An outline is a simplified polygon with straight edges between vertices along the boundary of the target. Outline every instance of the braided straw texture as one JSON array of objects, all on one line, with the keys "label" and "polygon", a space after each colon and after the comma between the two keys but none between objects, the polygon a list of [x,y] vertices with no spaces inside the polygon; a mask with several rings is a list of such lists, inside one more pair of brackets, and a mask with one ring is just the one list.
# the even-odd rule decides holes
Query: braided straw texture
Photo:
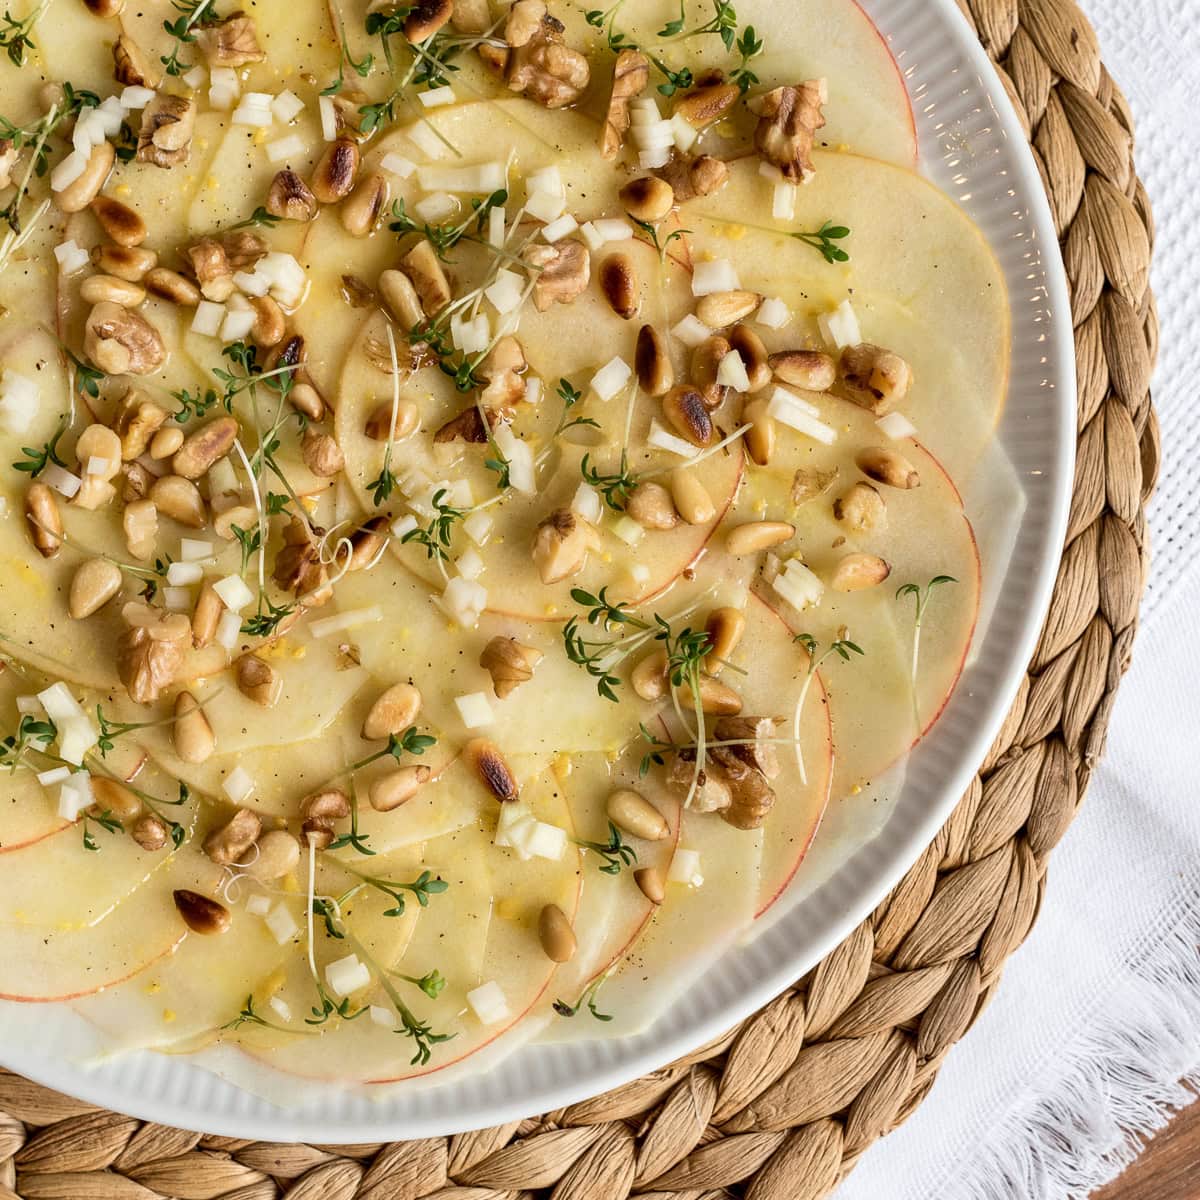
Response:
[{"label": "braided straw texture", "polygon": [[8,1073],[0,1073],[0,1200],[535,1200],[620,1200],[634,1193],[648,1200],[814,1200],[828,1194],[869,1145],[908,1117],[931,1088],[944,1057],[987,1005],[1007,958],[1028,935],[1040,907],[1049,855],[1073,819],[1103,745],[1116,689],[1129,663],[1148,561],[1144,504],[1156,477],[1160,446],[1148,387],[1157,346],[1157,317],[1147,281],[1154,230],[1148,200],[1133,167],[1131,118],[1124,99],[1105,71],[1094,32],[1071,0],[959,0],[1013,96],[1034,149],[1061,238],[1071,290],[1078,366],[1078,466],[1067,543],[1041,641],[1001,733],[954,813],[911,871],[868,919],[796,986],[729,1034],[678,1063],[595,1099],[535,1119],[453,1137],[363,1146],[276,1145],[186,1133],[91,1108]]}]

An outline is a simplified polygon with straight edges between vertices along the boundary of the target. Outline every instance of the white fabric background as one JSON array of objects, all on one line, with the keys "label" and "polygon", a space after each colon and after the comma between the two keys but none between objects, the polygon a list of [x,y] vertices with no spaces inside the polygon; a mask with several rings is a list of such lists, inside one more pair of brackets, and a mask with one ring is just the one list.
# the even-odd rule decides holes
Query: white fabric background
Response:
[{"label": "white fabric background", "polygon": [[1162,423],[1165,469],[1151,512],[1155,566],[1132,670],[1119,695],[1106,754],[1083,810],[1052,860],[1045,903],[1031,939],[1011,960],[997,997],[967,1038],[952,1052],[932,1094],[911,1121],[868,1153],[838,1194],[838,1200],[1065,1200],[1084,1196],[1116,1175],[1138,1152],[1131,1130],[1149,1133],[1191,1097],[1177,1083],[1184,1076],[1200,1083],[1200,799],[1195,764],[1200,696],[1200,338],[1200,51],[1200,0],[1082,0],[1099,33],[1109,71],[1128,94],[1138,125],[1138,166],[1154,204],[1158,235],[1153,277],[1162,321],[1162,350],[1154,395]]}]

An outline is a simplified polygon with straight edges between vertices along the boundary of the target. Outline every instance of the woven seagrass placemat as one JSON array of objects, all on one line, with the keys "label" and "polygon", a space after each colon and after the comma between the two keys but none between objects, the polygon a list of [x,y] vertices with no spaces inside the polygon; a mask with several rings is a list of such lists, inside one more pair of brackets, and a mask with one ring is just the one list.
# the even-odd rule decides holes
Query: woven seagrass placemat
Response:
[{"label": "woven seagrass placemat", "polygon": [[815,1200],[831,1191],[869,1145],[909,1116],[931,1088],[942,1060],[987,1004],[1008,956],[1023,942],[1037,915],[1050,853],[1076,813],[1102,746],[1116,689],[1128,665],[1148,560],[1144,507],[1159,465],[1158,431],[1148,388],[1157,346],[1157,317],[1147,282],[1154,228],[1146,195],[1133,167],[1132,126],[1125,100],[1104,69],[1094,31],[1071,0],[958,0],[997,66],[1023,117],[1052,205],[1070,282],[1078,366],[1078,465],[1067,543],[1042,638],[1005,725],[973,783],[931,846],[881,906],[806,978],[717,1043],[630,1085],[540,1118],[453,1137],[355,1147],[270,1144],[191,1134],[101,1111],[0,1071],[0,1200],[535,1200],[621,1200],[633,1193],[649,1200]]}]

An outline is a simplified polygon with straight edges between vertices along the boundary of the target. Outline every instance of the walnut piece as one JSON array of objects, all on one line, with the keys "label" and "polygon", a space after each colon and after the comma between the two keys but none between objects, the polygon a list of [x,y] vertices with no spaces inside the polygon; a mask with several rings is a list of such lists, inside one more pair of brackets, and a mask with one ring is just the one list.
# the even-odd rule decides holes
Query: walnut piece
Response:
[{"label": "walnut piece", "polygon": [[563,24],[548,14],[543,0],[519,0],[510,9],[505,28],[505,40],[510,47],[505,66],[505,77],[508,88],[548,108],[560,108],[578,102],[591,79],[587,57],[563,43]]},{"label": "walnut piece", "polygon": [[539,312],[545,312],[556,303],[568,304],[577,298],[588,286],[591,273],[590,255],[586,246],[575,240],[564,240],[552,245],[529,245],[522,255],[530,265],[539,269],[533,292],[534,305]]},{"label": "walnut piece", "polygon": [[826,124],[821,108],[827,99],[827,90],[824,80],[778,87],[751,100],[748,107],[760,118],[755,133],[755,146],[765,160],[779,168],[785,178],[799,183],[815,170],[811,156],[816,132]]},{"label": "walnut piece", "polygon": [[142,375],[151,374],[164,364],[166,357],[165,345],[157,330],[142,315],[109,301],[103,301],[92,309],[86,322],[84,346],[86,355],[97,368],[109,375],[133,374]]},{"label": "walnut piece", "polygon": [[720,814],[726,822],[738,829],[748,830],[760,827],[775,804],[776,795],[763,773],[754,766],[744,761],[733,752],[741,747],[717,747],[710,752],[710,764],[714,770],[719,771],[730,792],[730,805]]},{"label": "walnut piece", "polygon": [[210,26],[199,25],[195,31],[196,40],[210,67],[236,67],[263,61],[266,55],[259,45],[254,20],[238,10],[225,20]]},{"label": "walnut piece", "polygon": [[191,626],[188,617],[181,613],[170,613],[136,601],[125,605],[121,615],[128,628],[119,638],[117,649],[117,667],[119,677],[134,703],[149,704],[158,700],[163,691],[173,684],[183,663],[184,652],[191,643]]},{"label": "walnut piece", "polygon": [[197,107],[192,100],[159,92],[143,111],[137,153],[137,161],[152,163],[162,169],[188,163]]},{"label": "walnut piece", "polygon": [[294,171],[286,169],[278,172],[274,177],[270,186],[265,206],[270,214],[284,219],[298,221],[308,221],[315,217],[317,210],[317,202],[305,181]]},{"label": "walnut piece", "polygon": [[569,509],[561,508],[555,510],[537,526],[532,549],[532,557],[542,582],[547,585],[560,582],[578,573],[586,566],[588,552],[593,546],[596,537],[590,525]]},{"label": "walnut piece", "polygon": [[773,741],[777,723],[774,718],[739,715],[719,718],[714,727],[714,739],[720,741],[733,741],[746,743],[723,748],[729,750],[736,758],[760,771],[768,780],[776,779],[780,770],[776,747]]},{"label": "walnut piece", "polygon": [[319,595],[326,587],[328,579],[325,565],[321,561],[318,547],[304,521],[297,517],[293,517],[283,532],[283,545],[276,556],[273,578],[280,587],[292,592],[298,597],[309,597]]},{"label": "walnut piece", "polygon": [[485,408],[496,413],[504,420],[512,420],[514,406],[524,398],[525,383],[522,377],[528,366],[522,346],[515,337],[505,336],[498,341],[479,368],[477,373],[486,383],[481,393],[481,400]]},{"label": "walnut piece", "polygon": [[698,196],[707,196],[721,189],[728,180],[729,170],[727,162],[708,155],[702,155],[692,159],[674,152],[666,165],[654,173],[672,186],[675,203],[683,203]]},{"label": "walnut piece", "polygon": [[223,246],[215,238],[206,237],[181,252],[197,282],[204,297],[211,301],[222,302],[234,292],[233,273]]},{"label": "walnut piece", "polygon": [[504,699],[523,683],[531,679],[536,666],[543,656],[542,652],[533,647],[525,645],[510,637],[496,636],[489,641],[480,655],[479,664],[492,676],[494,692],[497,698]]},{"label": "walnut piece", "polygon": [[906,399],[912,387],[912,371],[906,360],[893,352],[868,343],[845,348],[841,360],[842,391],[847,398],[878,416],[886,415]]},{"label": "walnut piece", "polygon": [[682,750],[675,755],[667,772],[666,781],[668,788],[683,800],[691,795],[691,810],[703,813],[724,811],[731,803],[730,787],[718,772],[714,772],[707,766],[696,773],[696,755],[694,750]]},{"label": "walnut piece", "polygon": [[630,127],[630,101],[644,91],[649,81],[649,60],[638,50],[625,49],[618,54],[614,67],[614,75],[611,96],[601,137],[601,155],[607,160],[615,159],[622,147],[624,138]]},{"label": "walnut piece", "polygon": [[483,444],[487,442],[487,432],[484,427],[482,415],[476,405],[471,405],[442,425],[434,434],[434,444],[442,444],[459,440],[472,444]]}]

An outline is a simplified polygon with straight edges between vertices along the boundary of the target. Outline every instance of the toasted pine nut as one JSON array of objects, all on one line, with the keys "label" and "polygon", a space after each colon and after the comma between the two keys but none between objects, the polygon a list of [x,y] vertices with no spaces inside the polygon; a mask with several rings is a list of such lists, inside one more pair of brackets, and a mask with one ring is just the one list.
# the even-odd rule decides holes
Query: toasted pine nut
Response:
[{"label": "toasted pine nut", "polygon": [[143,802],[128,787],[118,781],[102,776],[96,775],[91,778],[92,793],[95,802],[94,807],[97,812],[109,812],[123,823],[131,821],[139,815],[143,808]]},{"label": "toasted pine nut", "polygon": [[833,503],[833,513],[836,519],[858,533],[885,527],[887,520],[887,512],[885,502],[879,492],[869,484],[858,482]]},{"label": "toasted pine nut", "polygon": [[671,494],[667,488],[653,481],[645,481],[637,485],[629,495],[626,502],[626,513],[646,529],[665,530],[674,528],[680,521]]},{"label": "toasted pine nut", "polygon": [[141,282],[148,292],[159,297],[185,307],[193,307],[199,304],[201,297],[200,289],[191,281],[179,273],[163,267],[155,267],[147,271]]},{"label": "toasted pine nut", "polygon": [[389,812],[409,801],[429,779],[432,773],[428,766],[419,765],[401,767],[374,781],[369,788],[369,800],[372,808],[380,812]]},{"label": "toasted pine nut", "polygon": [[743,637],[746,626],[746,619],[742,610],[731,607],[719,607],[711,612],[705,626],[713,649],[702,661],[706,674],[717,677]]},{"label": "toasted pine nut", "polygon": [[357,143],[349,138],[341,137],[327,145],[315,167],[310,186],[313,194],[320,203],[329,204],[335,203],[348,195],[354,186],[361,159],[361,154]]},{"label": "toasted pine nut", "polygon": [[635,365],[640,386],[649,396],[658,397],[665,395],[674,386],[675,378],[674,368],[666,342],[652,325],[643,325],[639,332],[635,354]]},{"label": "toasted pine nut", "polygon": [[271,296],[251,297],[249,302],[256,315],[255,323],[251,331],[251,336],[257,346],[265,348],[273,347],[280,343],[286,334],[286,324],[284,315],[278,303]]},{"label": "toasted pine nut", "polygon": [[663,398],[662,403],[664,414],[672,428],[689,442],[700,447],[708,446],[713,441],[714,427],[704,398],[699,391],[689,387],[676,387]]},{"label": "toasted pine nut", "polygon": [[392,425],[392,402],[383,402],[371,412],[367,420],[364,431],[367,437],[377,441],[385,441],[390,440],[397,442],[405,440],[418,430],[420,423],[420,409],[414,401],[402,400],[396,407],[396,422]]},{"label": "toasted pine nut", "polygon": [[295,836],[282,828],[264,832],[255,845],[239,860],[238,865],[246,874],[261,882],[267,883],[276,881],[290,874],[298,865],[300,857],[300,846]]},{"label": "toasted pine nut", "polygon": [[620,189],[619,197],[627,213],[633,218],[653,224],[657,224],[669,215],[675,205],[675,195],[672,186],[666,181],[654,176],[634,178]]},{"label": "toasted pine nut", "polygon": [[374,229],[381,213],[387,207],[390,191],[389,178],[381,172],[374,172],[359,183],[341,206],[340,215],[342,224],[346,231],[355,237],[364,237]]},{"label": "toasted pine nut", "polygon": [[859,452],[856,458],[856,465],[872,480],[899,489],[911,489],[920,486],[920,477],[918,471],[908,459],[897,451],[883,447],[874,447]]},{"label": "toasted pine nut", "polygon": [[226,932],[231,925],[231,916],[227,908],[215,900],[186,889],[178,889],[173,892],[173,899],[178,912],[190,930],[198,934],[205,935],[214,935]]},{"label": "toasted pine nut", "polygon": [[204,763],[215,750],[215,734],[207,717],[192,694],[185,690],[178,693],[174,708],[174,722],[172,727],[173,743],[177,754],[183,761],[194,764]]},{"label": "toasted pine nut", "polygon": [[121,570],[107,558],[92,558],[83,561],[76,570],[70,586],[68,610],[71,617],[78,620],[83,619],[95,613],[119,592],[122,582]]},{"label": "toasted pine nut", "polygon": [[148,231],[144,221],[135,211],[119,201],[103,195],[98,195],[93,198],[90,207],[104,231],[113,241],[123,246],[131,247],[140,245],[146,239]]},{"label": "toasted pine nut", "polygon": [[261,818],[251,810],[240,807],[226,824],[211,831],[204,839],[203,848],[206,855],[217,865],[228,866],[240,859],[256,842],[262,831]]},{"label": "toasted pine nut", "polygon": [[98,274],[87,277],[80,286],[80,298],[91,305],[109,301],[127,308],[137,308],[145,301],[146,295],[145,289],[136,283],[126,281],[114,276]]},{"label": "toasted pine nut", "polygon": [[829,583],[833,589],[840,592],[851,592],[869,589],[885,581],[891,573],[890,565],[883,559],[873,555],[862,553],[852,553],[843,557],[836,566]]},{"label": "toasted pine nut", "polygon": [[637,792],[629,789],[622,789],[611,793],[606,808],[608,818],[621,829],[634,836],[651,841],[664,840],[670,833],[669,823],[658,809]]},{"label": "toasted pine nut", "polygon": [[729,553],[740,556],[754,554],[787,541],[796,534],[794,526],[787,522],[771,521],[760,521],[740,525],[731,530],[726,539],[726,547]]},{"label": "toasted pine nut", "polygon": [[158,512],[189,528],[202,529],[207,522],[206,508],[202,495],[194,482],[177,475],[166,475],[156,480],[150,489],[149,498]]},{"label": "toasted pine nut", "polygon": [[519,789],[513,773],[497,746],[486,738],[477,738],[468,742],[464,749],[464,758],[473,768],[480,779],[494,796],[503,803],[518,799]]},{"label": "toasted pine nut", "polygon": [[613,311],[624,320],[633,320],[641,309],[641,293],[636,267],[630,255],[618,252],[609,256],[601,263],[598,274],[601,289]]},{"label": "toasted pine nut", "polygon": [[732,349],[730,342],[723,336],[718,334],[708,338],[694,349],[690,364],[691,381],[693,386],[701,392],[708,407],[712,409],[719,407],[729,393],[726,387],[718,383],[718,373],[721,361]]},{"label": "toasted pine nut", "polygon": [[293,407],[311,421],[319,421],[323,419],[325,414],[325,402],[315,387],[309,383],[303,382],[297,382],[289,392],[289,401]]},{"label": "toasted pine nut", "polygon": [[758,392],[769,386],[773,379],[773,373],[768,364],[768,357],[765,345],[756,333],[744,324],[738,324],[728,333],[728,340],[731,348],[738,353],[745,367],[750,384],[750,393]]},{"label": "toasted pine nut", "polygon": [[382,271],[379,277],[377,287],[388,308],[399,323],[403,331],[408,332],[425,320],[425,314],[416,290],[412,282],[404,272],[393,269]]},{"label": "toasted pine nut", "polygon": [[210,421],[189,435],[173,459],[173,469],[177,475],[190,480],[200,479],[220,459],[229,453],[238,435],[239,427],[237,420],[230,415]]},{"label": "toasted pine nut", "polygon": [[743,410],[743,422],[751,427],[745,435],[746,450],[755,465],[767,466],[774,452],[777,428],[775,419],[767,413],[768,403],[764,398],[747,402]]},{"label": "toasted pine nut", "polygon": [[131,555],[141,561],[149,560],[153,555],[156,543],[158,527],[157,510],[152,500],[146,499],[127,503],[122,517],[124,533],[128,550]]},{"label": "toasted pine nut", "polygon": [[108,246],[102,245],[93,249],[91,255],[93,265],[102,273],[132,282],[140,282],[157,264],[157,253],[144,247]]},{"label": "toasted pine nut", "polygon": [[83,173],[65,188],[55,194],[55,202],[60,211],[67,213],[79,212],[86,208],[98,194],[112,169],[115,159],[115,148],[111,142],[103,141],[93,146]]},{"label": "toasted pine nut", "polygon": [[30,537],[34,546],[44,558],[53,558],[59,551],[63,543],[62,535],[63,529],[61,514],[54,494],[48,486],[35,480],[26,491],[25,510]]},{"label": "toasted pine nut", "polygon": [[769,355],[769,365],[776,377],[785,383],[808,390],[823,392],[828,390],[836,380],[836,365],[831,356],[822,352],[809,350],[790,350]]},{"label": "toasted pine nut", "polygon": [[220,617],[224,611],[224,605],[210,582],[206,581],[202,586],[192,616],[192,631],[193,645],[200,650],[209,644],[215,636]]},{"label": "toasted pine nut", "polygon": [[365,740],[380,740],[388,738],[393,733],[398,734],[412,726],[422,706],[422,697],[420,692],[412,683],[402,682],[389,687],[376,699],[364,720],[361,733]]},{"label": "toasted pine nut", "polygon": [[[731,688],[708,675],[700,675],[698,687],[702,712],[706,714],[724,716],[736,716],[742,711],[743,703],[739,694]],[[676,697],[682,707],[695,706],[695,697],[690,686],[685,683],[675,689]]]},{"label": "toasted pine nut", "polygon": [[696,314],[703,323],[713,329],[723,329],[742,321],[757,309],[762,300],[762,296],[754,292],[742,290],[709,294],[703,297],[698,302]]},{"label": "toasted pine nut", "polygon": [[665,897],[665,875],[661,867],[643,867],[634,871],[634,880],[645,897],[655,906],[662,904]]},{"label": "toasted pine nut", "polygon": [[635,692],[641,699],[650,701],[659,699],[666,695],[668,690],[667,667],[667,657],[664,650],[655,650],[646,655],[635,665],[631,674],[631,684]]},{"label": "toasted pine nut", "polygon": [[184,440],[183,430],[177,424],[164,427],[157,431],[151,440],[149,452],[152,459],[160,461],[174,455],[182,445]]},{"label": "toasted pine nut", "polygon": [[539,916],[539,939],[545,954],[552,962],[563,963],[570,961],[575,955],[577,948],[577,939],[570,921],[557,905],[548,904],[543,907]]},{"label": "toasted pine nut", "polygon": [[672,471],[670,478],[671,492],[676,509],[687,523],[695,526],[708,524],[715,517],[715,507],[709,494],[700,479],[690,469],[681,467]]}]

